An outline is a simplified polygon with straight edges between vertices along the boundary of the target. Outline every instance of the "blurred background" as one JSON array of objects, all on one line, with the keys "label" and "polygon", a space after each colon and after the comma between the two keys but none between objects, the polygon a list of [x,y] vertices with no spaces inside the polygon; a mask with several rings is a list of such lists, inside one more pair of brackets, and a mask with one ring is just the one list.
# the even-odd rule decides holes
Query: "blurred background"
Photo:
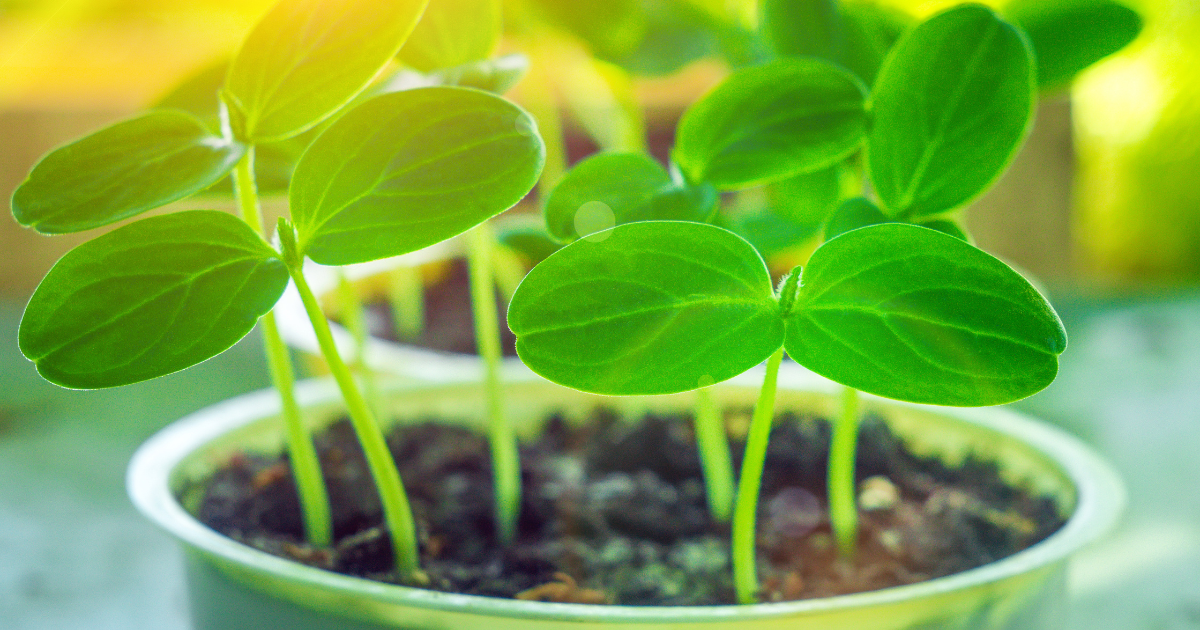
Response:
[{"label": "blurred background", "polygon": [[[1200,0],[1140,0],[1126,3],[1143,17],[1142,31],[1129,46],[1080,73],[1072,82],[1043,92],[1031,138],[1001,182],[966,212],[978,244],[1042,279],[1072,338],[1055,385],[1016,406],[1063,427],[1093,444],[1117,465],[1130,487],[1130,510],[1119,532],[1081,557],[1073,571],[1070,628],[1175,630],[1200,627],[1200,409]],[[69,248],[94,234],[46,237],[20,227],[6,211],[0,221],[0,628],[186,628],[184,589],[173,544],[134,514],[123,494],[123,467],[139,442],[169,421],[212,402],[268,384],[255,334],[228,353],[180,374],[113,391],[71,392],[44,383],[16,348],[16,330],[24,303],[45,272]],[[0,189],[5,201],[40,156],[53,147],[147,107],[189,75],[230,54],[246,30],[271,3],[266,0],[0,0]],[[506,47],[527,52],[535,60],[528,80],[511,95],[518,100],[540,98],[539,86],[561,99],[568,154],[639,142],[604,115],[604,109],[636,102],[652,146],[684,106],[719,80],[727,66],[703,49],[653,68],[653,46],[625,51],[612,32],[590,33],[565,15],[543,38],[520,33]],[[601,53],[634,73],[621,89],[603,92],[589,109],[583,58]],[[693,9],[724,15],[734,23],[754,24],[754,3],[737,0],[678,0]],[[887,4],[918,17],[955,2],[894,0]],[[208,199],[203,207],[222,207],[220,199]]]}]

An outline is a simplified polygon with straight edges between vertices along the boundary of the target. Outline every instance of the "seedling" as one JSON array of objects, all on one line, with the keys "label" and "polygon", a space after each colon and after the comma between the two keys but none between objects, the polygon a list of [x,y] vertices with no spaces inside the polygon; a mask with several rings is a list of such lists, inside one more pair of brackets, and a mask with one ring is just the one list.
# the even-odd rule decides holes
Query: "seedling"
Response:
[{"label": "seedling", "polygon": [[[533,268],[514,296],[508,316],[520,356],[533,371],[569,387],[613,396],[682,392],[730,378],[766,360],[766,374],[749,430],[733,520],[733,563],[738,600],[752,603],[758,590],[754,557],[757,498],[772,417],[777,374],[783,355],[847,387],[831,453],[830,499],[833,524],[845,554],[852,555],[855,535],[853,478],[857,390],[914,402],[965,407],[1012,402],[1041,390],[1054,379],[1067,337],[1055,312],[1033,286],[1013,269],[965,241],[953,226],[953,212],[983,192],[1005,169],[1029,128],[1035,87],[1031,54],[1022,34],[985,7],[967,4],[936,15],[907,33],[888,54],[869,95],[859,80],[840,68],[814,59],[785,59],[736,72],[683,116],[673,158],[678,173],[664,185],[664,174],[652,173],[652,193],[627,204],[632,186],[606,187],[618,168],[596,178],[577,177],[612,210],[614,228],[583,235]],[[661,194],[754,186],[829,167],[865,147],[867,175],[880,204],[857,200],[843,209],[826,242],[774,289],[763,258],[746,240],[723,228],[698,222],[642,219]],[[563,234],[566,225],[547,205],[550,233]],[[691,219],[702,218],[712,210],[694,204],[689,209]]]},{"label": "seedling", "polygon": [[[402,483],[369,407],[338,351],[302,269],[305,258],[327,265],[345,265],[408,253],[459,234],[514,205],[534,186],[545,154],[532,119],[521,109],[497,96],[473,89],[441,87],[386,93],[347,107],[398,52],[425,9],[425,1],[286,0],[273,8],[251,32],[230,64],[221,94],[224,133],[214,136],[195,116],[179,111],[155,111],[102,130],[48,154],[14,193],[12,208],[18,222],[49,234],[81,231],[113,223],[201,191],[232,171],[241,219],[212,209],[178,212],[138,220],[76,247],[54,266],[32,296],[20,325],[19,347],[47,380],[72,388],[114,387],[164,375],[216,356],[248,333],[261,317],[272,376],[282,396],[289,451],[305,512],[307,536],[315,544],[329,543],[329,514],[315,454],[291,393],[292,368],[270,311],[291,279],[297,287],[325,357],[341,391],[380,495],[398,570],[413,581],[418,577],[416,537]],[[290,218],[279,219],[274,246],[266,240],[253,176],[254,149],[259,144],[293,137],[331,119],[299,159],[288,193]]]}]

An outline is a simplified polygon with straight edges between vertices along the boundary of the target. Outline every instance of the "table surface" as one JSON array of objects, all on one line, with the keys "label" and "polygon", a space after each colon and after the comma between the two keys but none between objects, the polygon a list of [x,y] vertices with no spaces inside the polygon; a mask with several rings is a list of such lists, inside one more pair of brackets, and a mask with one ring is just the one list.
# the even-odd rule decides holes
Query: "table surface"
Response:
[{"label": "table surface", "polygon": [[[0,529],[0,629],[182,630],[188,627],[180,554],[173,541],[135,513],[124,493],[124,468],[136,445],[171,420],[232,395],[267,386],[264,359],[254,334],[220,357],[184,372],[115,391],[68,391],[44,383],[14,346],[21,305],[0,302]],[[1192,293],[1136,300],[1060,299],[1058,306],[1071,337],[1058,380],[1047,390],[1015,406],[1075,433],[1107,456],[1121,472],[1129,488],[1129,510],[1117,533],[1078,556],[1071,569],[1070,630],[1200,630],[1200,472],[1200,294]]]}]

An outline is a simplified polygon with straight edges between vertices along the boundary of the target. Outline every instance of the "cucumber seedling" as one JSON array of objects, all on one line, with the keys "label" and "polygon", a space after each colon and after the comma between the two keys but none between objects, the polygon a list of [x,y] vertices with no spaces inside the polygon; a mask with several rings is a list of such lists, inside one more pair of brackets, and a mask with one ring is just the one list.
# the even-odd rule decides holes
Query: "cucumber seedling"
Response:
[{"label": "cucumber seedling", "polygon": [[[748,241],[723,228],[698,222],[655,220],[619,224],[572,242],[536,266],[519,286],[508,312],[519,355],[532,370],[559,384],[605,395],[643,395],[682,392],[725,380],[766,361],[766,374],[750,425],[733,516],[732,559],[738,600],[746,604],[756,599],[755,528],[758,492],[772,419],[777,374],[784,353],[807,368],[847,387],[830,459],[831,519],[844,555],[852,555],[856,531],[853,480],[857,390],[911,402],[961,406],[993,405],[1014,401],[1039,391],[1054,380],[1067,337],[1053,308],[1024,277],[957,235],[915,223],[952,222],[955,211],[984,191],[1006,167],[1029,129],[1035,87],[1031,54],[1023,35],[984,6],[965,5],[937,14],[908,32],[889,52],[869,94],[851,76],[817,60],[787,59],[737,72],[685,114],[673,156],[683,187],[752,185],[828,166],[865,147],[867,176],[879,200],[879,217],[847,210],[827,241],[775,288],[761,255]],[[807,99],[791,97],[792,77],[810,77]]]},{"label": "cucumber seedling", "polygon": [[[283,0],[254,27],[231,62],[221,91],[223,134],[212,134],[198,118],[182,111],[158,110],[111,126],[48,154],[14,193],[12,207],[17,221],[46,234],[77,232],[113,223],[199,192],[232,172],[240,218],[215,210],[182,211],[137,220],[74,248],[48,272],[27,305],[19,330],[19,346],[45,379],[72,389],[114,387],[173,373],[221,353],[249,332],[260,319],[273,380],[282,396],[288,448],[305,516],[306,537],[315,545],[329,545],[332,528],[316,455],[292,394],[292,368],[271,312],[290,280],[295,284],[345,403],[379,493],[398,571],[409,581],[419,581],[415,528],[401,479],[370,409],[339,352],[302,269],[306,258],[326,266],[353,264],[411,252],[462,233],[516,204],[535,184],[545,158],[533,118],[512,103],[487,92],[459,87],[435,87],[386,93],[355,103],[355,99],[396,55],[427,7],[424,0],[375,1]],[[263,225],[253,170],[255,146],[293,137],[332,119],[299,158],[288,191],[289,216],[279,220],[273,245]]]}]

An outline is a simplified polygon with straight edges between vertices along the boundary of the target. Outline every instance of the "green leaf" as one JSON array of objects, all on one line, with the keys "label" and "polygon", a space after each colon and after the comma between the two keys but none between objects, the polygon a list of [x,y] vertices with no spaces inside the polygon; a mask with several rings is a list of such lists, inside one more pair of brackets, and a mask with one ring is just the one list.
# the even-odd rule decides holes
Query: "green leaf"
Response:
[{"label": "green leaf", "polygon": [[642,0],[606,0],[602,2],[581,2],[577,0],[530,0],[546,21],[567,31],[579,38],[599,57],[608,58],[623,56],[632,51],[642,39],[648,26],[646,14],[642,9]]},{"label": "green leaf", "polygon": [[284,139],[308,129],[345,105],[395,56],[425,9],[426,0],[281,0],[251,31],[231,63],[223,94],[235,136],[252,143]]},{"label": "green leaf", "polygon": [[889,51],[914,21],[910,16],[891,7],[865,2],[841,3],[841,14],[844,33],[844,48],[838,60],[859,77],[869,86],[874,84],[879,70]]},{"label": "green leaf", "polygon": [[212,185],[230,171],[243,154],[245,148],[240,144],[212,135],[196,117],[182,111],[159,110],[113,125],[53,151],[43,158],[13,194],[11,211],[18,222],[47,234],[75,232],[106,225],[187,197]]},{"label": "green leaf", "polygon": [[497,225],[495,229],[497,241],[521,255],[532,265],[538,263],[560,249],[562,245],[548,234],[542,227],[533,225]]},{"label": "green leaf", "polygon": [[822,224],[818,222],[799,222],[790,220],[764,208],[751,208],[740,212],[719,214],[713,223],[733,232],[750,243],[760,254],[773,262],[775,256],[802,246],[820,230]]},{"label": "green leaf", "polygon": [[828,241],[814,252],[800,279],[801,290],[787,321],[786,351],[795,361],[837,382],[878,395],[915,402],[961,406],[981,406],[1011,402],[1039,391],[1054,379],[1067,340],[1060,321],[1046,300],[1020,275],[1000,261],[954,237],[922,227],[892,223],[856,229]]},{"label": "green leaf", "polygon": [[489,93],[466,88],[434,87],[385,94],[371,99],[347,112],[318,137],[301,158],[293,175],[289,196],[292,215],[299,237],[300,253],[321,264],[341,265],[374,260],[414,251],[457,235],[517,204],[535,184],[544,162],[544,147],[530,115],[512,103]]},{"label": "green leaf", "polygon": [[969,237],[963,228],[956,221],[948,219],[936,219],[919,223],[921,226],[941,232],[967,242],[971,242]]},{"label": "green leaf", "polygon": [[24,355],[36,363],[39,373],[49,381],[71,388],[105,388],[133,383],[175,372],[217,355],[241,339],[276,302],[288,283],[288,272],[276,253],[242,221],[223,212],[199,210],[148,218],[120,228],[75,248],[58,261],[39,285],[26,308],[19,331],[19,346]]},{"label": "green leaf", "polygon": [[857,197],[844,201],[829,218],[825,226],[824,234],[826,241],[849,231],[866,226],[892,222],[873,202],[861,197]]},{"label": "green leaf", "polygon": [[192,114],[204,122],[209,129],[215,132],[221,131],[219,118],[220,102],[218,95],[228,72],[229,62],[225,57],[196,69],[173,86],[149,106],[154,109],[173,109],[182,110]]},{"label": "green leaf", "polygon": [[836,165],[832,167],[809,173],[804,173],[773,183],[767,190],[768,203],[772,213],[795,224],[823,224],[837,207],[842,194],[842,165]]},{"label": "green leaf", "polygon": [[1029,130],[1034,99],[1032,63],[1028,46],[1019,32],[982,5],[964,5],[942,13],[917,26],[893,48],[876,81],[873,96],[874,121],[867,146],[869,172],[877,194],[890,215],[904,218],[937,214],[961,206],[984,191],[1005,169]]},{"label": "green leaf", "polygon": [[530,61],[526,55],[519,53],[514,53],[490,59],[481,60],[433,72],[431,78],[443,85],[470,87],[498,94],[504,94],[517,84],[528,72]]},{"label": "green leaf", "polygon": [[499,0],[429,0],[429,4],[420,20],[399,53],[399,60],[423,73],[440,69],[453,67],[488,58],[498,43],[502,28],[501,6]]},{"label": "green leaf", "polygon": [[761,0],[759,30],[776,54],[783,56],[813,56],[832,61],[838,60],[844,45],[843,41],[844,36],[838,2],[834,0]]},{"label": "green leaf", "polygon": [[709,182],[720,190],[745,188],[832,166],[858,149],[866,130],[863,87],[857,79],[840,67],[811,58],[779,59],[778,61],[737,71],[686,111],[678,126],[674,158],[690,182]]},{"label": "green leaf", "polygon": [[722,24],[706,11],[696,6],[689,0],[643,0],[642,7],[646,21],[644,33],[636,46],[620,55],[611,55],[604,58],[638,76],[664,76],[675,73],[691,62],[721,51],[723,34],[730,26]]},{"label": "green leaf", "polygon": [[760,32],[779,56],[813,56],[841,64],[869,85],[873,83],[881,63],[892,46],[907,28],[911,19],[892,8],[868,2],[843,3],[832,0],[764,0],[761,7]]},{"label": "green leaf", "polygon": [[1006,7],[1006,12],[1027,34],[1035,54],[1039,87],[1044,89],[1065,86],[1080,72],[1097,61],[1120,50],[1137,37],[1143,25],[1140,15],[1128,7],[1110,0],[1019,0]]},{"label": "green leaf", "polygon": [[[176,85],[151,107],[181,109],[198,117],[210,130],[219,133],[221,129],[220,115],[221,105],[218,95],[228,73],[229,60],[223,59],[199,69]],[[277,142],[261,143],[255,146],[254,165],[256,187],[260,196],[286,193],[291,174],[300,155],[319,131],[319,126],[297,135]],[[230,197],[233,193],[232,182],[227,178],[218,182],[204,192]]]},{"label": "green leaf", "polygon": [[555,382],[584,391],[615,395],[657,394],[684,391],[728,379],[763,361],[783,343],[783,326],[765,265],[751,245],[732,233],[712,225],[685,222],[642,222],[618,226],[595,236],[603,238],[577,241],[553,254],[530,272],[513,295],[507,323],[517,336],[517,353],[532,370]]},{"label": "green leaf", "polygon": [[599,230],[626,223],[655,219],[703,221],[712,213],[716,203],[716,193],[710,186],[682,187],[676,184],[664,168],[650,157],[640,153],[602,153],[591,156],[580,162],[564,176],[547,197],[544,210],[547,228],[551,235],[565,242]]}]

